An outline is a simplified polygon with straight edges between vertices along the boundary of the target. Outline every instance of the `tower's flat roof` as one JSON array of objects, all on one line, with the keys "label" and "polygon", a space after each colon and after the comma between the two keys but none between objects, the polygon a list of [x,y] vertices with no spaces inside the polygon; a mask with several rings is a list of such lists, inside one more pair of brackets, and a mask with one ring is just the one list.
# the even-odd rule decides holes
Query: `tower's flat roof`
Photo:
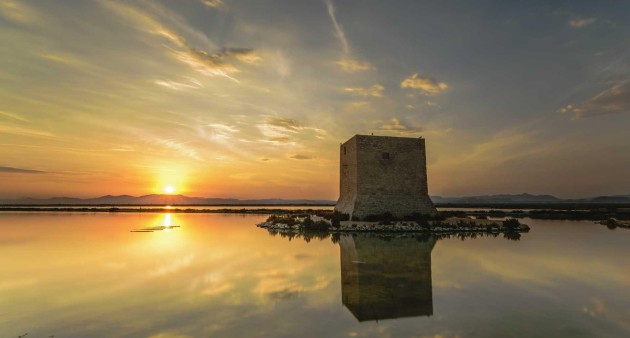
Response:
[{"label": "tower's flat roof", "polygon": [[407,137],[393,136],[369,135],[355,134],[354,136],[344,142],[345,143],[346,143],[355,138],[370,138],[389,139],[403,139],[412,140],[425,139],[422,137]]},{"label": "tower's flat roof", "polygon": [[352,137],[365,137],[384,138],[395,138],[414,139],[420,139],[424,138],[422,136],[418,137],[408,137],[396,136],[378,135],[370,135],[356,134]]}]

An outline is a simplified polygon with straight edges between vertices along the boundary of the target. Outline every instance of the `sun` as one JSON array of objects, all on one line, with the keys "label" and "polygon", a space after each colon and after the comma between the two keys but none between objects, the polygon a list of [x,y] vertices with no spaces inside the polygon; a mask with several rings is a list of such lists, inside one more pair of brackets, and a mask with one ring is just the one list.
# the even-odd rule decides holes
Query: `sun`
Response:
[{"label": "sun", "polygon": [[173,194],[175,191],[175,187],[171,186],[173,185],[169,185],[165,187],[164,190],[166,194]]}]

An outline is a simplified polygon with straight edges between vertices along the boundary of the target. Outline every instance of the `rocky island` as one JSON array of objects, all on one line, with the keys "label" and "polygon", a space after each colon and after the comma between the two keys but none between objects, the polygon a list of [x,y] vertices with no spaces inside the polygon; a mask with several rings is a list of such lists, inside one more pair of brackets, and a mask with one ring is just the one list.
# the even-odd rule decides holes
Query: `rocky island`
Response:
[{"label": "rocky island", "polygon": [[520,223],[517,219],[511,218],[503,220],[495,220],[476,218],[460,218],[456,217],[442,218],[438,215],[428,218],[418,215],[404,219],[398,219],[389,214],[376,215],[361,221],[355,220],[347,220],[347,215],[331,212],[321,212],[317,214],[279,215],[272,215],[264,222],[256,226],[275,231],[289,231],[296,232],[315,231],[338,232],[412,232],[435,233],[460,233],[464,232],[487,233],[513,233],[528,232],[530,229],[528,225]]}]

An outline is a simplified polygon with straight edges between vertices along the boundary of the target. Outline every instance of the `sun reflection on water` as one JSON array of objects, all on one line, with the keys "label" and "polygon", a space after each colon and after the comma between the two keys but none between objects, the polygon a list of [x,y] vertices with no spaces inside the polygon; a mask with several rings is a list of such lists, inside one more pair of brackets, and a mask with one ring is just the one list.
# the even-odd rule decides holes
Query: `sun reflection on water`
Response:
[{"label": "sun reflection on water", "polygon": [[156,250],[160,252],[176,250],[186,247],[186,243],[191,240],[189,234],[182,227],[181,219],[175,215],[170,213],[156,215],[143,227],[131,230],[129,231],[136,233],[144,233],[138,243],[140,251],[154,254]]}]

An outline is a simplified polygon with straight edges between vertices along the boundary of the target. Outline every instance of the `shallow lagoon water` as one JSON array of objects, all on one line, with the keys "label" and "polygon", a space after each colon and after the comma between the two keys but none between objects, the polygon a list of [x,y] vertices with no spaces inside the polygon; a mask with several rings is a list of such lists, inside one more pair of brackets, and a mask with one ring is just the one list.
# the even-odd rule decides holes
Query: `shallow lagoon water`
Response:
[{"label": "shallow lagoon water", "polygon": [[[17,337],[28,332],[28,337],[254,337],[365,337],[622,337],[630,335],[630,244],[630,230],[622,229],[611,230],[588,221],[552,221],[524,219],[533,229],[518,241],[484,236],[476,239],[378,238],[367,235],[345,235],[338,238],[287,238],[253,226],[266,218],[260,215],[216,214],[0,213],[0,337]],[[130,232],[134,230],[162,226],[180,226],[151,232]]]}]

